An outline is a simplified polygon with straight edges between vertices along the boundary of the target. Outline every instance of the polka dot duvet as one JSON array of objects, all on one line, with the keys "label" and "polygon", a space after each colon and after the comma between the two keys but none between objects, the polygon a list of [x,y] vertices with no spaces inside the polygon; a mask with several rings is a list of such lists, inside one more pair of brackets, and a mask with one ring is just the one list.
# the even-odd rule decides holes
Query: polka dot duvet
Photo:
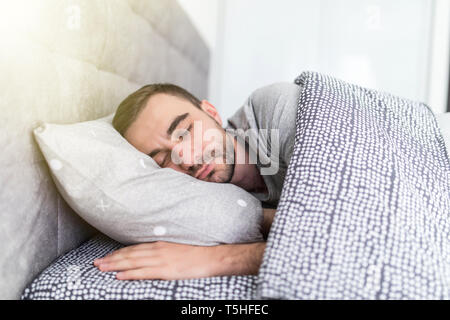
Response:
[{"label": "polka dot duvet", "polygon": [[433,114],[425,104],[397,97],[390,94],[368,89],[325,75],[313,72],[304,72],[294,81],[305,86],[300,98],[297,119],[297,128],[294,151],[288,170],[276,216],[268,240],[265,254],[258,279],[258,295],[262,297],[289,299],[450,299],[450,163],[443,139]]}]

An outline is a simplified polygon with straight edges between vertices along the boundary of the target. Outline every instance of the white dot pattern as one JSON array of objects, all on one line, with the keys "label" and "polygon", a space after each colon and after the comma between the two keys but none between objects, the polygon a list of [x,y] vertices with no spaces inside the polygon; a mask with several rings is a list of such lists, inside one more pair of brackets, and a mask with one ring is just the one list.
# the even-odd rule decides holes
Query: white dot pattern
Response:
[{"label": "white dot pattern", "polygon": [[247,207],[247,202],[245,200],[241,199],[240,198],[237,202],[239,206],[243,207]]},{"label": "white dot pattern", "polygon": [[63,166],[62,162],[58,159],[52,159],[49,164],[50,164],[51,169],[57,171],[61,170]]},{"label": "white dot pattern", "polygon": [[303,72],[294,82],[305,86],[299,99],[294,150],[289,166],[277,212],[268,239],[265,253],[258,280],[258,290],[263,298],[284,299],[450,299],[450,181],[446,180],[450,166],[443,139],[432,113],[426,105],[348,83],[329,76],[313,72]]},{"label": "white dot pattern", "polygon": [[195,300],[221,300],[254,299],[253,295],[256,290],[256,276],[252,275],[240,276],[223,276],[183,280],[148,280],[122,281],[115,278],[116,272],[101,272],[93,265],[92,261],[124,246],[103,235],[98,235],[82,245],[59,258],[45,270],[27,287],[22,295],[22,299],[29,300],[51,300],[55,299],[78,300]]}]

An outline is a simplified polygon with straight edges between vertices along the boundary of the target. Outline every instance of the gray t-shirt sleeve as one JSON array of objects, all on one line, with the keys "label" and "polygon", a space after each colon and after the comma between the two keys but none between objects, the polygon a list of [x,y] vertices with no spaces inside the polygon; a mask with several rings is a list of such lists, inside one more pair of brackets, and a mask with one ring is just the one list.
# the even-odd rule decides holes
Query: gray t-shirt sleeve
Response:
[{"label": "gray t-shirt sleeve", "polygon": [[279,82],[258,89],[254,91],[251,97],[251,101],[255,115],[256,121],[261,129],[278,129],[279,133],[280,161],[284,162],[284,166],[288,164],[292,153],[294,143],[296,124],[297,107],[300,92],[300,88],[298,84],[287,82]]},{"label": "gray t-shirt sleeve", "polygon": [[257,89],[247,98],[242,106],[228,121],[227,129],[242,129],[245,131],[249,129],[266,129],[269,133],[271,129],[278,130],[278,141],[272,141],[270,134],[265,146],[259,151],[263,150],[268,153],[275,148],[274,143],[278,143],[278,154],[276,158],[272,156],[271,161],[279,161],[276,164],[279,168],[275,174],[263,175],[269,194],[265,197],[259,198],[263,201],[274,204],[278,201],[280,195],[286,172],[293,149],[295,136],[297,108],[302,87],[292,82],[277,82]]}]

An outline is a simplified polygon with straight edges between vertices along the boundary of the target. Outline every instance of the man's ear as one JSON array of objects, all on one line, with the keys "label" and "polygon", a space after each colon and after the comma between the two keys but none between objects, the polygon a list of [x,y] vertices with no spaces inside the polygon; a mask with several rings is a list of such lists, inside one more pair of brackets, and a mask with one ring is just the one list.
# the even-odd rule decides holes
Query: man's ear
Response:
[{"label": "man's ear", "polygon": [[206,100],[202,100],[201,102],[201,106],[202,110],[208,114],[211,117],[221,126],[222,126],[222,121],[220,116],[215,107],[210,103]]}]

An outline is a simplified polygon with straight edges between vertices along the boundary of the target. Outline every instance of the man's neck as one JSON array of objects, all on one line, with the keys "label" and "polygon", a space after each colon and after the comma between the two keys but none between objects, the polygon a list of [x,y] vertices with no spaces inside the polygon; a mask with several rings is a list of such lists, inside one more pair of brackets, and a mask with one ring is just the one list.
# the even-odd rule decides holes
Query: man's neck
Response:
[{"label": "man's neck", "polygon": [[[238,142],[234,136],[233,139],[235,154],[235,166],[233,176],[230,183],[234,184],[250,192],[267,192],[267,188],[265,184],[264,180],[255,164],[250,164],[248,150],[246,150],[245,146]],[[237,154],[245,154],[245,163],[239,163]]]}]

